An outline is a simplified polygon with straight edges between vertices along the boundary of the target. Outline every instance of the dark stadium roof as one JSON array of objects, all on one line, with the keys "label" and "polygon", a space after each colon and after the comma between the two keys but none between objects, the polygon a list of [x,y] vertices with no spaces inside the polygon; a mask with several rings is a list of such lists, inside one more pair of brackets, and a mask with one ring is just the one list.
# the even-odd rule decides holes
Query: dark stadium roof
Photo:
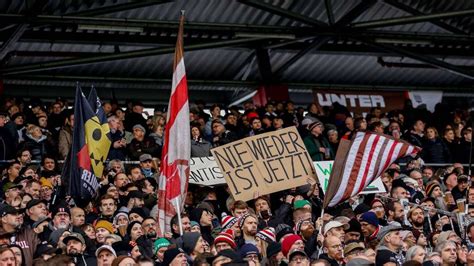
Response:
[{"label": "dark stadium roof", "polygon": [[474,1],[466,0],[378,0],[187,0],[74,0],[29,0],[25,1],[0,1],[0,70],[7,95],[38,96],[45,98],[72,97],[76,80],[86,87],[94,83],[101,97],[108,98],[116,97],[120,100],[131,98],[142,99],[149,103],[166,103],[169,94],[172,71],[172,55],[175,43],[180,10],[186,10],[185,39],[185,61],[192,100],[203,99],[209,102],[229,103],[263,83],[283,83],[289,85],[290,92],[309,92],[315,87],[430,89],[442,89],[448,91],[461,91],[472,90],[474,73],[473,26]]}]

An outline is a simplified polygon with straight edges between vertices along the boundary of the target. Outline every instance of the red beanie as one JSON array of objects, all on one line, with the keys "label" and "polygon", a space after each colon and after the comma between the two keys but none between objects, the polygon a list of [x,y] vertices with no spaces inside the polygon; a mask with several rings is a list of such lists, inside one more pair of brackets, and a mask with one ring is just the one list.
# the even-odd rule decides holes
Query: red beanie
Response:
[{"label": "red beanie", "polygon": [[302,240],[300,236],[295,234],[291,234],[284,238],[281,245],[282,246],[281,250],[284,256],[287,257],[288,254],[292,245],[297,241],[300,240]]},{"label": "red beanie", "polygon": [[236,244],[234,240],[234,233],[232,229],[228,229],[218,234],[214,241],[214,244],[216,244],[220,242],[224,242],[228,243],[234,250],[236,248]]}]

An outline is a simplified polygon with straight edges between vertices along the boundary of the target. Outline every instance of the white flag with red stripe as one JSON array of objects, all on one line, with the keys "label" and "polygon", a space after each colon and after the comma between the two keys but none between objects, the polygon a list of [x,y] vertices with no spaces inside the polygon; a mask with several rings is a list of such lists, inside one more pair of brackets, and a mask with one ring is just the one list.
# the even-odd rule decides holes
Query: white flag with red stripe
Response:
[{"label": "white flag with red stripe", "polygon": [[165,132],[165,138],[162,153],[159,182],[158,205],[158,222],[160,234],[171,232],[170,227],[170,221],[173,216],[177,214],[177,211],[182,209],[187,191],[189,176],[190,146],[190,126],[187,82],[183,54],[183,33],[184,15],[181,15],[175,52],[171,94],[169,102]]},{"label": "white flag with red stripe", "polygon": [[324,208],[334,206],[358,194],[385,171],[389,166],[399,158],[407,156],[415,156],[421,149],[406,142],[401,140],[397,140],[390,136],[371,132],[358,132],[351,141],[346,140],[342,140],[338,149],[329,181],[324,201]]}]

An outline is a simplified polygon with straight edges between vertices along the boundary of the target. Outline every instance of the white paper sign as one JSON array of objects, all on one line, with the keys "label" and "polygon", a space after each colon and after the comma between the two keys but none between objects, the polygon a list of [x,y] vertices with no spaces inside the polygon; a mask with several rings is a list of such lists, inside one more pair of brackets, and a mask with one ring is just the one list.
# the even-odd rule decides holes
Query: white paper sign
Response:
[{"label": "white paper sign", "polygon": [[[332,170],[333,164],[334,161],[320,161],[316,162],[313,162],[319,182],[320,182],[323,192],[326,193],[326,190],[329,182],[329,178]],[[380,177],[378,177],[366,188],[361,192],[361,194],[384,193],[386,192],[385,188],[382,181]]]},{"label": "white paper sign", "polygon": [[225,178],[222,174],[220,169],[215,161],[213,157],[195,157],[190,159],[190,172],[189,183],[194,184],[206,186],[212,186],[226,184]]}]

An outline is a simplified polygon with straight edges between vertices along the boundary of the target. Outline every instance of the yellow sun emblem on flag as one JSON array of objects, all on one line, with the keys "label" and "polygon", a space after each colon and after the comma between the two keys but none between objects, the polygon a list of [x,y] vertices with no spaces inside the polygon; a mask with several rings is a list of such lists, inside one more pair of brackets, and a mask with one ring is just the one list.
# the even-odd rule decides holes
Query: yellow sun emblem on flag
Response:
[{"label": "yellow sun emblem on flag", "polygon": [[86,143],[88,147],[92,169],[95,176],[100,178],[102,175],[104,167],[104,162],[106,161],[111,143],[110,139],[107,135],[110,131],[109,127],[107,123],[101,124],[97,116],[93,116],[93,117],[87,120],[85,124],[85,135]]}]

